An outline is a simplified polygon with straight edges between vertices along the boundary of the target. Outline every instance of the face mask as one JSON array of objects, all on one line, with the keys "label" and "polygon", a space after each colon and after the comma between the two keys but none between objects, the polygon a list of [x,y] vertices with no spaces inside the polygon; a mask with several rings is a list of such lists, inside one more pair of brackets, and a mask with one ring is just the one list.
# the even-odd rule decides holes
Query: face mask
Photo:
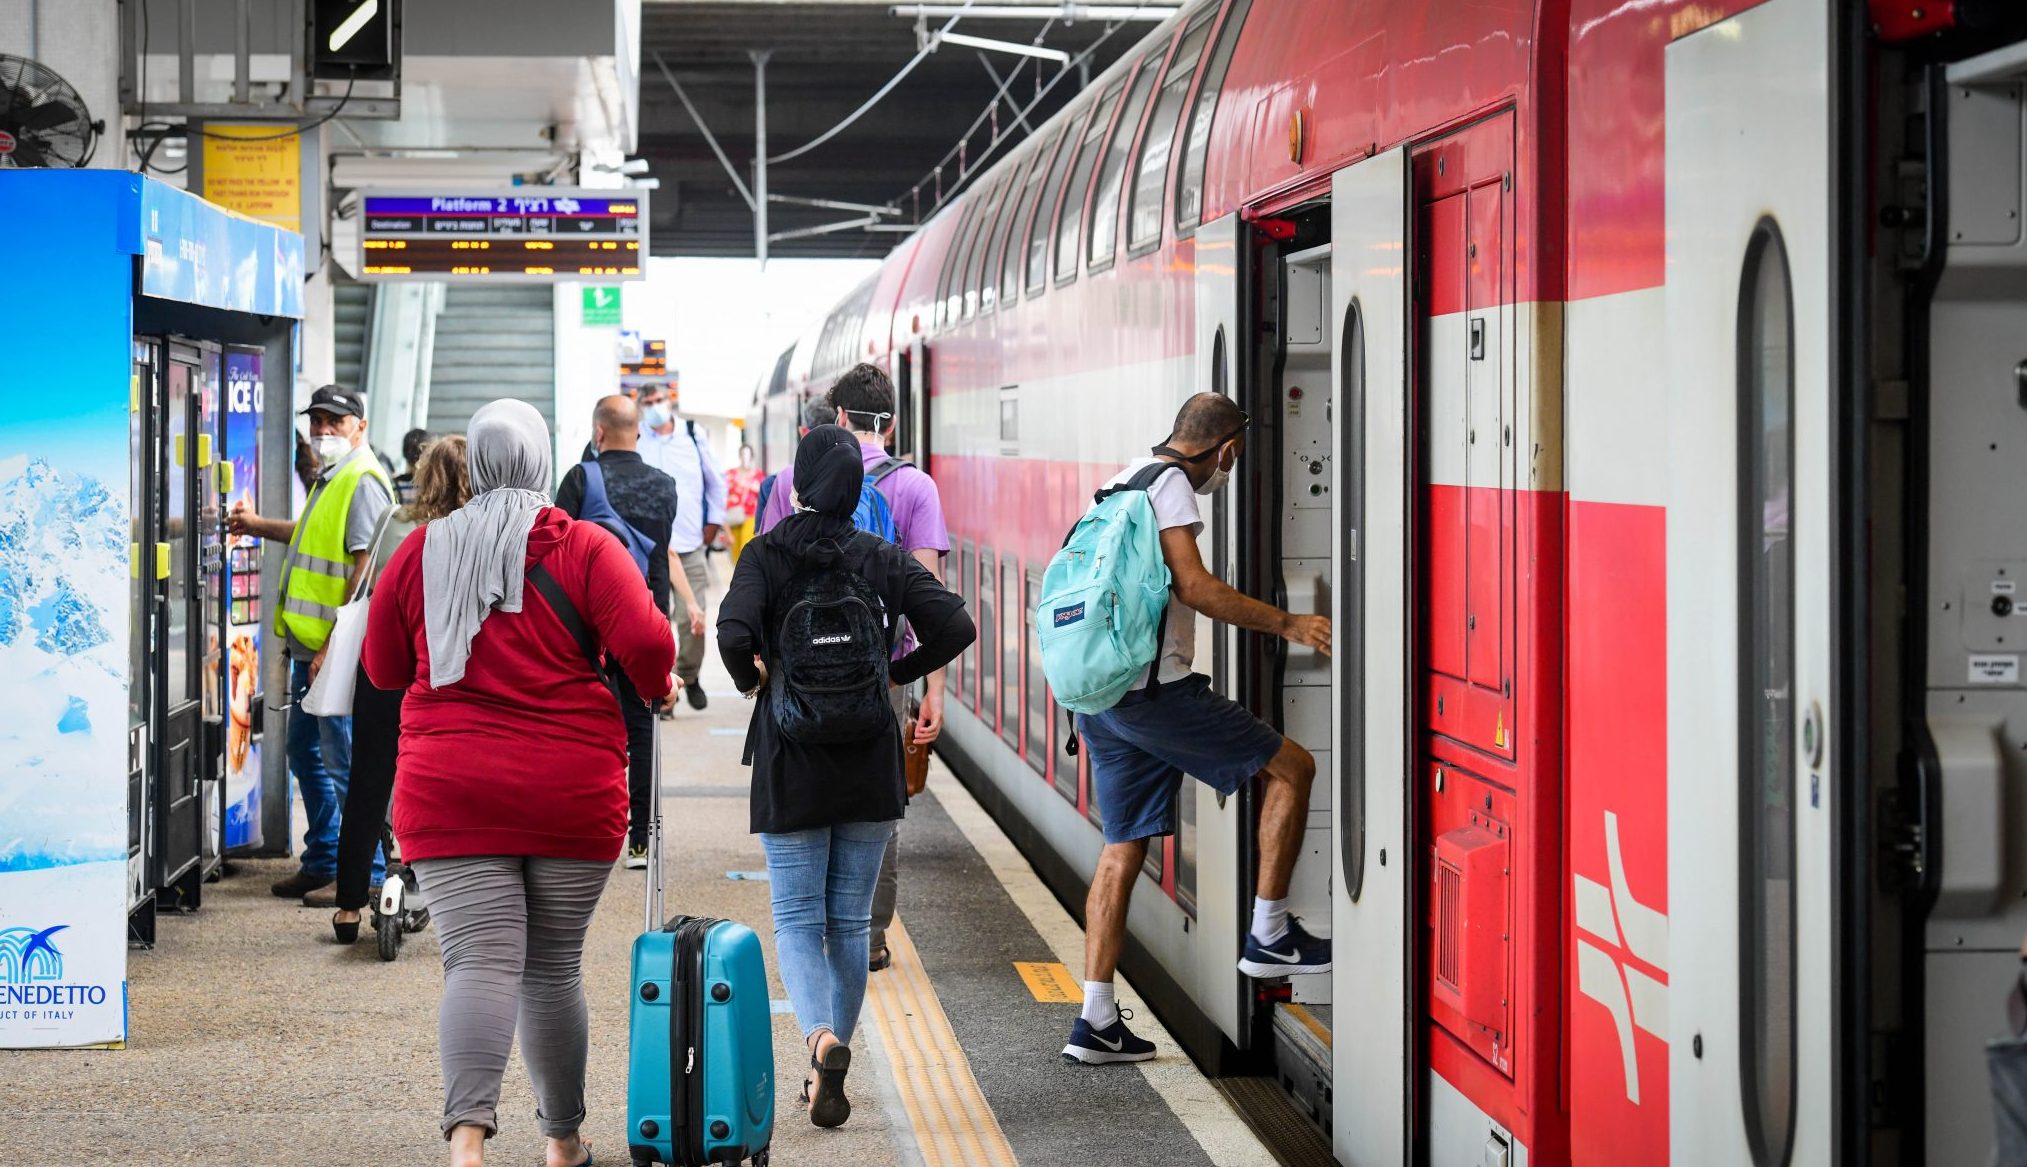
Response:
[{"label": "face mask", "polygon": [[1205,482],[1195,488],[1195,493],[1201,496],[1207,496],[1217,493],[1228,483],[1231,473],[1229,469],[1219,468]]},{"label": "face mask", "polygon": [[671,418],[668,406],[658,403],[643,406],[641,412],[643,425],[650,429],[658,429],[670,423]]},{"label": "face mask", "polygon": [[349,439],[340,435],[323,435],[312,439],[312,447],[322,465],[328,467],[333,466],[344,459],[351,451],[352,447]]}]

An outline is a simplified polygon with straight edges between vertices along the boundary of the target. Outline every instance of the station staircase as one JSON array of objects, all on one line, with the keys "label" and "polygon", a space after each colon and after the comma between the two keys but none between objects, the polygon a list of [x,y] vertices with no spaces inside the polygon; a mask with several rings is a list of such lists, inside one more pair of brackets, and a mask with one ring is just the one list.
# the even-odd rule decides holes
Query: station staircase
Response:
[{"label": "station staircase", "polygon": [[535,407],[553,428],[555,392],[554,330],[554,293],[549,285],[497,285],[493,286],[454,286],[444,289],[441,311],[436,315],[432,351],[429,363],[425,428],[438,433],[463,433],[474,410],[498,398],[518,398]]}]

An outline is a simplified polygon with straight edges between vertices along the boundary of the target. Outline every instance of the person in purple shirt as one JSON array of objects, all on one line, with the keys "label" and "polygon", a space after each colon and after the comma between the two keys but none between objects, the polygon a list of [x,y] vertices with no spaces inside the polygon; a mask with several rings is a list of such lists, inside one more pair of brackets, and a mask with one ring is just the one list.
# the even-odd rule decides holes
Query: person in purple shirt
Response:
[{"label": "person in purple shirt", "polygon": [[[938,487],[929,473],[909,463],[887,473],[874,485],[888,502],[901,546],[940,580],[943,576],[943,557],[951,550]],[[824,400],[835,412],[836,422],[856,435],[870,479],[875,467],[888,460],[896,419],[896,395],[889,377],[873,364],[861,363],[841,374]],[[898,891],[898,830],[889,842],[876,887],[870,939],[870,966],[875,972],[892,963],[884,934],[893,921]],[[939,738],[943,724],[945,673],[940,670],[926,677],[913,740],[926,746]],[[762,532],[794,512],[793,468],[782,469],[757,525]],[[896,714],[906,723],[907,690],[896,690]],[[897,656],[913,648],[911,632],[897,647]]]}]

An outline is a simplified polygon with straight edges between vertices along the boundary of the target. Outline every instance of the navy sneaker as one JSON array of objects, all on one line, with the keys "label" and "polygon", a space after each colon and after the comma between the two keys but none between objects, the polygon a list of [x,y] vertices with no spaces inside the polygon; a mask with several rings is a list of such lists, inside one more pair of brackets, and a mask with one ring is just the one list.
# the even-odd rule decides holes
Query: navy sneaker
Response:
[{"label": "navy sneaker", "polygon": [[1109,1026],[1097,1029],[1080,1016],[1074,1023],[1070,1042],[1062,1051],[1063,1058],[1091,1065],[1137,1062],[1154,1059],[1156,1052],[1155,1045],[1132,1034],[1123,1023],[1133,1015],[1130,1010],[1120,1009],[1116,1020]]},{"label": "navy sneaker", "polygon": [[1262,979],[1332,971],[1331,940],[1311,936],[1302,927],[1299,920],[1291,917],[1285,933],[1271,944],[1262,942],[1248,934],[1238,969],[1249,976]]}]

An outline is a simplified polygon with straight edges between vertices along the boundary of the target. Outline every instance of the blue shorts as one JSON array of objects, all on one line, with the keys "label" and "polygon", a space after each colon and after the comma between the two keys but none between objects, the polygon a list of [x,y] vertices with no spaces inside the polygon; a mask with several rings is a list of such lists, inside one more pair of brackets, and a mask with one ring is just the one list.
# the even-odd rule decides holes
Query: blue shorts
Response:
[{"label": "blue shorts", "polygon": [[1177,831],[1177,795],[1185,773],[1227,796],[1264,770],[1283,745],[1283,736],[1235,702],[1212,691],[1207,676],[1193,674],[1181,680],[1162,684],[1152,700],[1146,690],[1133,691],[1105,713],[1077,716],[1077,726],[1090,760],[1093,786],[1107,843],[1125,843]]}]

